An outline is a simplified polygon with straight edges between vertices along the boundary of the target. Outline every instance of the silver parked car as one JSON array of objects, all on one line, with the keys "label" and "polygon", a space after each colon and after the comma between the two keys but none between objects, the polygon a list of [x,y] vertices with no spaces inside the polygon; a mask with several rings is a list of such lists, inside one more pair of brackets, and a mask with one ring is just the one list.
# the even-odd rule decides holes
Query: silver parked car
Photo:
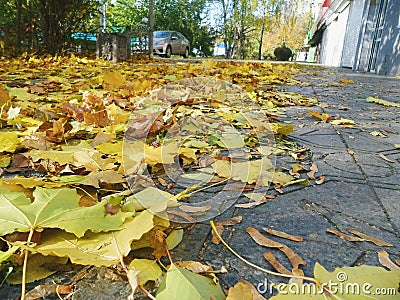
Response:
[{"label": "silver parked car", "polygon": [[153,34],[153,42],[154,54],[169,58],[172,55],[181,55],[185,58],[189,57],[190,48],[190,44],[189,40],[180,33],[175,31],[155,31]]}]

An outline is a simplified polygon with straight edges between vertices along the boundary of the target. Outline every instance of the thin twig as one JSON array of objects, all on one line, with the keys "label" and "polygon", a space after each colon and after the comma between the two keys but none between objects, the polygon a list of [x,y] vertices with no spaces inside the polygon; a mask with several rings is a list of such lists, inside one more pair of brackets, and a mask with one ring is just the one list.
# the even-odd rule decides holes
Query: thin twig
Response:
[{"label": "thin twig", "polygon": [[146,296],[152,300],[156,300],[156,298],[145,289],[142,285],[138,285],[138,287]]}]

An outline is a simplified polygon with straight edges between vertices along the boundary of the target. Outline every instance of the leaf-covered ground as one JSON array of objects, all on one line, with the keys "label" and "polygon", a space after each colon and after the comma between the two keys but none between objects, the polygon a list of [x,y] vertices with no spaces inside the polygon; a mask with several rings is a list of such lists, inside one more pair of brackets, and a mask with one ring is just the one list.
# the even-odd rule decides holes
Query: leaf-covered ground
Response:
[{"label": "leaf-covered ground", "polygon": [[[175,263],[171,256],[168,271],[161,261],[182,240],[183,229],[191,223],[209,220],[233,205],[243,192],[251,201],[237,206],[249,208],[265,203],[268,197],[264,190],[269,186],[279,192],[293,184],[323,183],[324,178],[316,175],[319,168],[309,160],[309,151],[285,137],[295,129],[293,125],[279,122],[279,116],[287,105],[314,106],[317,100],[296,94],[279,91],[280,84],[302,84],[293,78],[302,71],[295,65],[205,61],[201,63],[169,63],[165,61],[134,61],[117,65],[73,56],[53,58],[26,57],[10,60],[1,60],[0,75],[0,172],[1,176],[0,197],[1,274],[9,284],[22,283],[24,293],[25,283],[47,277],[66,263],[99,266],[120,265],[134,291],[149,281],[162,281],[157,292],[157,299],[224,299],[225,295],[214,280],[194,273],[213,274],[212,268],[195,262]],[[131,251],[148,247],[154,252],[145,259],[125,259]],[[299,162],[293,165],[276,168],[275,157],[288,154]],[[278,248],[293,259],[297,270],[302,261],[292,250],[281,244],[270,245],[266,246]],[[243,283],[232,290],[231,300],[255,291]],[[316,267],[314,283],[326,275],[326,270]],[[262,245],[266,238],[250,229],[249,234]],[[325,122],[331,122],[331,118],[309,110],[310,114]],[[300,281],[303,274],[275,268],[282,274],[290,273]],[[215,225],[216,233],[232,223]],[[215,196],[201,193],[208,189],[215,191]],[[72,286],[64,286],[66,294],[71,293]],[[350,121],[334,120],[345,125]],[[380,271],[373,270],[379,278]],[[52,287],[41,287],[50,291]]]}]

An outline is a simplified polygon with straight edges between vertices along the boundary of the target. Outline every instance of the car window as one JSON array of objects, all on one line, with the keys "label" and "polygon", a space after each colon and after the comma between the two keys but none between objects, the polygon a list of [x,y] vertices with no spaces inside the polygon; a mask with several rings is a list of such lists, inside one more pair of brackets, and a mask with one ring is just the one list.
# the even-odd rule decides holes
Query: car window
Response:
[{"label": "car window", "polygon": [[171,38],[175,38],[174,37],[179,39],[179,35],[178,37],[177,33],[172,33]]},{"label": "car window", "polygon": [[153,35],[155,39],[156,38],[168,38],[170,33],[167,31],[155,31]]}]

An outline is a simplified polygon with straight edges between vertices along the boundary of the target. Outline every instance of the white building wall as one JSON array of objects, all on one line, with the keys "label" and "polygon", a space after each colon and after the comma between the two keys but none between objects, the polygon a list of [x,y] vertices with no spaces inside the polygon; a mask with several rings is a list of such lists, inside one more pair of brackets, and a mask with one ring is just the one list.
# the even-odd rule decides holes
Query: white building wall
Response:
[{"label": "white building wall", "polygon": [[349,5],[339,13],[332,16],[332,20],[327,26],[324,32],[321,44],[321,64],[337,67],[341,66],[341,61],[346,29],[349,13]]}]

